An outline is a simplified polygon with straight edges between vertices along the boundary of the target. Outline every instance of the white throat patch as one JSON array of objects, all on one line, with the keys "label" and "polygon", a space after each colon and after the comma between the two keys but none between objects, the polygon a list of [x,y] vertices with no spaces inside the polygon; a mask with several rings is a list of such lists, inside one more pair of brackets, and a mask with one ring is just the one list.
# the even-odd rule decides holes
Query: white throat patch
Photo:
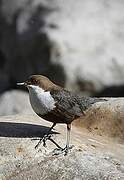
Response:
[{"label": "white throat patch", "polygon": [[47,114],[47,113],[55,108],[55,102],[49,91],[45,92],[43,89],[38,86],[33,85],[29,85],[28,90],[29,88],[29,96],[31,105],[33,109],[37,114],[41,114],[42,115]]}]

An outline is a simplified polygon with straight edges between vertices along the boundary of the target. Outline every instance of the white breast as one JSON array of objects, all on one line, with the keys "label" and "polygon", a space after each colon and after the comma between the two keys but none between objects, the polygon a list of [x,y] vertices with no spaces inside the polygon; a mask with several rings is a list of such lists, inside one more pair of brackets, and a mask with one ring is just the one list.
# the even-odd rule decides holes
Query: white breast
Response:
[{"label": "white breast", "polygon": [[46,92],[41,88],[38,86],[31,85],[28,87],[29,91],[30,102],[33,109],[37,114],[42,114],[40,115],[46,114],[50,111],[54,109],[55,107],[55,102],[53,98],[50,93],[51,92],[46,91],[48,92]]}]

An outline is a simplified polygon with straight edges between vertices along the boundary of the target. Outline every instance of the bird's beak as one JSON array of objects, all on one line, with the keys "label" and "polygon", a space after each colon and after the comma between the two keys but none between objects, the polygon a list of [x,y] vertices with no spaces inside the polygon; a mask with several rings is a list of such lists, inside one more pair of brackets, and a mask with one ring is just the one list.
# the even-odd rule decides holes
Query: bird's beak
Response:
[{"label": "bird's beak", "polygon": [[16,85],[23,86],[26,84],[24,82],[20,83],[16,83],[18,84]]},{"label": "bird's beak", "polygon": [[17,83],[18,86],[23,86],[27,87],[28,86],[27,82],[20,82],[22,83]]}]

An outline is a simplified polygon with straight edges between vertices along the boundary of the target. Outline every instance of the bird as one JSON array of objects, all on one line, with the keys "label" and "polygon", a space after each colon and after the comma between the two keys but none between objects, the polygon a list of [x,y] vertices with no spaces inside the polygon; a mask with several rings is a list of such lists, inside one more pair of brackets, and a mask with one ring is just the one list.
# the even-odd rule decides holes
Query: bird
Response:
[{"label": "bird", "polygon": [[93,104],[98,102],[105,101],[106,99],[91,97],[84,97],[80,96],[76,93],[70,91],[58,85],[53,82],[48,78],[46,76],[40,75],[31,75],[25,82],[21,83],[16,83],[19,85],[23,85],[28,89],[29,93],[29,95],[30,103],[34,111],[37,115],[45,120],[52,122],[52,125],[49,130],[47,134],[45,134],[43,138],[40,139],[38,143],[35,147],[36,149],[40,144],[42,140],[44,143],[44,147],[46,144],[46,140],[50,138],[51,137],[50,133],[53,128],[59,123],[66,124],[67,126],[67,130],[66,145],[63,149],[59,146],[58,150],[66,155],[68,154],[69,149],[71,149],[71,146],[69,146],[70,140],[70,136],[71,126],[72,122],[80,117],[85,115],[85,111]]}]

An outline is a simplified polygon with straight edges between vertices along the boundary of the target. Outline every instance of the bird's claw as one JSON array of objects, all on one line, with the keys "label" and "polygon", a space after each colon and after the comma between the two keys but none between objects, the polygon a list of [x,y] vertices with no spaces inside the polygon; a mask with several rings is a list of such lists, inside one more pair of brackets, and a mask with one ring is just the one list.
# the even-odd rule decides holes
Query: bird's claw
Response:
[{"label": "bird's claw", "polygon": [[43,142],[43,146],[46,147],[46,141],[52,137],[54,135],[50,134],[49,135],[45,135],[42,140]]},{"label": "bird's claw", "polygon": [[65,157],[68,153],[69,151],[69,150],[73,148],[74,146],[73,145],[71,146],[67,147],[69,146],[65,146],[65,148],[57,148],[53,150],[53,156],[56,155],[64,154]]},{"label": "bird's claw", "polygon": [[43,138],[42,137],[36,145],[35,148],[36,150],[43,141],[43,146],[46,147],[46,141],[52,137],[52,135],[50,134],[46,135],[44,135]]}]

